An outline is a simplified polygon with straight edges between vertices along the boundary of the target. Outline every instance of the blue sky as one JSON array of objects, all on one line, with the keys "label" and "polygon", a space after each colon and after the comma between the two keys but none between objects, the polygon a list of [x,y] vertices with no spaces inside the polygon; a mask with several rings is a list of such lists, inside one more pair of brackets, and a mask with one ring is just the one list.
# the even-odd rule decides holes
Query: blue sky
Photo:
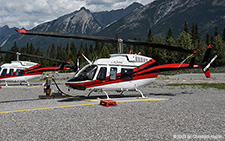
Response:
[{"label": "blue sky", "polygon": [[82,7],[84,7],[88,9],[92,12],[103,11],[124,8],[128,6],[134,2],[138,2],[143,4],[144,5],[150,3],[155,0],[113,0],[115,1],[109,0],[0,0],[1,5],[0,8],[0,27],[7,25],[10,27],[16,27],[20,28],[25,27],[26,29],[30,29],[39,24],[45,22],[50,21],[57,18],[61,16],[72,12],[78,10]]}]

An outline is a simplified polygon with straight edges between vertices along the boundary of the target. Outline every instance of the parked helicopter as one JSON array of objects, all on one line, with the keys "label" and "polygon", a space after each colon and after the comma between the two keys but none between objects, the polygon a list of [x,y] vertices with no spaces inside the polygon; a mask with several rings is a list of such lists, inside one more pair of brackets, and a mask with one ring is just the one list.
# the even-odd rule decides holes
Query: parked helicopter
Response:
[{"label": "parked helicopter", "polygon": [[[8,81],[18,81],[22,83],[23,82],[27,82],[28,86],[29,84],[29,80],[37,79],[41,77],[43,73],[43,72],[50,71],[66,70],[71,68],[65,67],[63,66],[66,64],[70,64],[69,62],[53,59],[41,56],[28,54],[10,51],[6,51],[0,50],[0,53],[5,53],[16,54],[17,56],[17,61],[11,61],[11,63],[7,63],[0,66],[0,83],[1,81],[5,82],[6,86],[8,86]],[[43,67],[39,64],[34,62],[28,61],[20,61],[19,58],[20,54],[22,56],[39,58],[48,60],[60,63],[62,65],[60,66]]]},{"label": "parked helicopter", "polygon": [[[178,47],[170,46],[156,43],[136,41],[134,40],[127,40],[96,36],[86,35],[81,34],[61,33],[39,31],[35,31],[20,29],[18,29],[17,32],[28,35],[34,35],[47,36],[69,38],[91,40],[104,42],[119,43],[119,54],[111,54],[109,58],[102,58],[97,60],[93,62],[89,60],[84,56],[89,63],[81,69],[77,71],[74,77],[66,82],[65,85],[71,88],[79,90],[89,90],[90,92],[88,95],[89,97],[92,92],[101,91],[105,93],[108,99],[109,97],[106,91],[111,90],[118,91],[122,93],[126,91],[136,91],[140,93],[142,98],[145,98],[144,94],[139,90],[139,87],[142,86],[151,84],[155,80],[159,73],[164,71],[184,69],[197,68],[201,68],[205,74],[205,76],[209,78],[210,76],[209,68],[212,63],[217,57],[217,54],[209,63],[208,60],[210,52],[212,47],[208,46],[205,54],[203,59],[201,63],[195,63],[195,58],[193,57],[189,63],[184,63],[188,58],[194,55],[198,51],[185,49]],[[169,50],[173,51],[177,51],[191,54],[185,60],[180,63],[176,63],[158,64],[155,59],[148,57],[136,54],[123,54],[123,43],[127,44],[136,45],[147,46],[155,48],[160,48]]]}]

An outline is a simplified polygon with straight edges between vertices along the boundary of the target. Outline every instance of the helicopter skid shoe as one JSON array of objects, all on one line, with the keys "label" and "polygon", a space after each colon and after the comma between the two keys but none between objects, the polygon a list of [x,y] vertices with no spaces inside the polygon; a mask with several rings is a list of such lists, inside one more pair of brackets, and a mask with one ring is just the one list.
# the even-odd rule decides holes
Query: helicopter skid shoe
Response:
[{"label": "helicopter skid shoe", "polygon": [[5,81],[5,82],[6,85],[4,86],[8,87],[8,83]]},{"label": "helicopter skid shoe", "polygon": [[106,91],[103,90],[102,93],[103,91],[106,95],[107,99],[110,99]]},{"label": "helicopter skid shoe", "polygon": [[124,91],[121,91],[120,96],[124,96],[124,93],[123,95]]},{"label": "helicopter skid shoe", "polygon": [[91,93],[95,91],[96,90],[91,90],[93,91],[90,91],[87,97],[88,97],[92,94]]},{"label": "helicopter skid shoe", "polygon": [[148,97],[145,97],[143,93],[138,89],[136,87],[135,91],[139,92],[141,95],[142,96],[137,98],[143,98],[144,99]]}]

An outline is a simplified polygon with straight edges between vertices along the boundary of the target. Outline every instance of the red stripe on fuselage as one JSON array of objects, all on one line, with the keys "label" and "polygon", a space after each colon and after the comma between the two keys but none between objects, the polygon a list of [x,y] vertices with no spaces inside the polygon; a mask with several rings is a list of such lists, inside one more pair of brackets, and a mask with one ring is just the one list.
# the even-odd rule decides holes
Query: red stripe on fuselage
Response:
[{"label": "red stripe on fuselage", "polygon": [[28,74],[24,73],[24,75],[15,75],[15,73],[12,75],[10,77],[8,73],[6,76],[1,75],[0,78],[0,79],[11,78],[16,77],[14,78],[18,77],[29,76],[42,74],[44,72],[37,72],[33,73],[28,73],[30,74],[26,73]]},{"label": "red stripe on fuselage", "polygon": [[29,71],[38,67],[40,67],[40,64],[38,64],[36,65],[31,67],[24,70],[25,71]]},{"label": "red stripe on fuselage", "polygon": [[[155,78],[158,76],[159,72],[166,71],[166,70],[181,69],[189,68],[189,64],[183,64],[179,63],[173,64],[165,64],[161,65],[155,64],[153,64],[157,62],[153,59],[140,66],[133,69],[133,76],[132,80],[137,80],[139,80],[149,78]],[[118,74],[117,75],[116,80],[109,80],[109,76],[104,80],[96,80],[85,82],[80,82],[82,83],[77,82],[71,83],[66,83],[66,85],[85,85],[86,88],[94,87],[104,85],[110,84],[123,82],[130,81],[132,81],[130,80],[121,80],[121,73],[120,73]],[[194,67],[196,68],[199,67],[202,67],[198,65]]]}]

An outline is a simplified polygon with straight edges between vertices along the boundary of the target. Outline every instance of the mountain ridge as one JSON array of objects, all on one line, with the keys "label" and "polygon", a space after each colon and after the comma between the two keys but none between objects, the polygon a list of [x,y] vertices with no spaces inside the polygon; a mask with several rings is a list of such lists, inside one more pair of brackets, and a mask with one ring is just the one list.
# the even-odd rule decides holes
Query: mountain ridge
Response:
[{"label": "mountain ridge", "polygon": [[[183,30],[185,21],[188,23],[189,31],[192,24],[198,24],[198,29],[202,39],[204,39],[206,33],[213,35],[216,26],[220,32],[225,28],[225,0],[167,0],[169,1],[161,0],[157,0],[144,6],[138,3],[134,3],[124,9],[117,9],[117,10],[98,12],[91,13],[88,9],[84,8],[84,7],[77,11],[67,14],[49,22],[41,24],[33,28],[32,30],[50,31],[59,32],[74,33],[83,34],[87,34],[110,37],[114,37],[118,34],[120,38],[128,39],[127,38],[131,39],[135,38],[140,39],[144,41],[147,39],[148,30],[151,28],[153,35],[161,34],[164,38],[167,33],[169,28],[171,28],[174,36],[176,39]],[[50,45],[52,43],[59,43],[66,42],[65,40],[42,37],[32,36],[23,36],[7,43],[5,41],[7,40],[0,40],[0,46],[4,42],[4,49],[9,48],[13,44],[12,42],[17,41],[19,46],[24,46],[28,42],[33,42],[35,47],[41,46],[45,47]],[[124,16],[121,12],[121,10],[124,12]],[[117,16],[115,13],[121,13]],[[113,18],[113,12],[115,15]],[[69,40],[69,42],[73,39]]]},{"label": "mountain ridge", "polygon": [[220,1],[216,0],[171,0],[167,1],[163,0],[157,0],[140,8],[136,11],[114,23],[105,29],[100,31],[97,35],[102,36],[107,34],[108,36],[112,37],[116,34],[119,34],[120,37],[127,38],[139,38],[144,41],[147,38],[148,30],[151,29],[154,35],[161,34],[165,37],[169,28],[171,28],[173,32],[175,37],[179,36],[183,29],[186,20],[189,28],[193,24],[197,24],[199,28],[199,33],[201,34],[201,38],[205,36],[207,32],[212,35],[217,25],[220,31],[224,30],[223,29],[225,24],[225,0]]},{"label": "mountain ridge", "polygon": [[[139,7],[143,6],[142,4],[138,3],[133,3],[127,7],[123,9],[112,10],[110,11],[96,12],[92,13],[87,9],[85,7],[81,7],[80,10],[75,11],[71,13],[61,16],[51,21],[40,24],[30,30],[43,31],[62,32],[66,33],[91,34],[95,33],[106,27],[106,26],[128,14]],[[27,36],[22,35],[20,38],[18,38],[11,42],[4,43],[3,48],[6,49],[10,48],[13,44],[14,41],[16,41],[18,45],[22,46],[26,46],[27,42],[33,42],[34,47],[40,46],[44,46],[45,48],[51,44],[52,43],[60,43],[64,42],[54,38],[41,37]],[[101,20],[103,19],[107,19],[107,17],[111,17],[110,20],[104,21]],[[0,42],[1,45],[3,43],[1,42]],[[7,35],[10,36],[12,35]]]}]

